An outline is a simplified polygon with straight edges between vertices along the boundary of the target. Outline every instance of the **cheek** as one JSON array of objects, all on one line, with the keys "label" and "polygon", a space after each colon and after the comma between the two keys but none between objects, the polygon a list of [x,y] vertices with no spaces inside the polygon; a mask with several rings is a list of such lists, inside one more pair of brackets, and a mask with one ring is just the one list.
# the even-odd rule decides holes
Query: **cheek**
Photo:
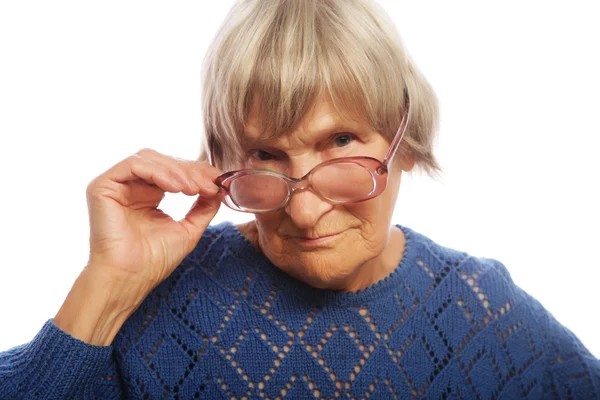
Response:
[{"label": "cheek", "polygon": [[278,230],[281,225],[284,218],[284,211],[279,212],[263,214],[255,214],[255,219],[260,239],[260,243],[263,250],[272,253],[277,253],[281,251],[282,242],[278,235]]},{"label": "cheek", "polygon": [[362,224],[376,230],[380,228],[388,228],[393,210],[393,203],[389,197],[390,193],[386,190],[384,193],[377,197],[363,202],[345,205],[345,211],[361,221]]},{"label": "cheek", "polygon": [[276,213],[259,214],[255,214],[256,223],[260,230],[269,236],[276,233],[278,227],[283,216],[281,212],[274,212]]},{"label": "cheek", "polygon": [[361,238],[366,244],[368,248],[374,251],[379,251],[386,241],[387,236],[389,232],[392,217],[397,196],[397,188],[388,186],[385,192],[373,199],[361,203],[351,204],[345,206],[347,213],[360,221],[360,232]]}]

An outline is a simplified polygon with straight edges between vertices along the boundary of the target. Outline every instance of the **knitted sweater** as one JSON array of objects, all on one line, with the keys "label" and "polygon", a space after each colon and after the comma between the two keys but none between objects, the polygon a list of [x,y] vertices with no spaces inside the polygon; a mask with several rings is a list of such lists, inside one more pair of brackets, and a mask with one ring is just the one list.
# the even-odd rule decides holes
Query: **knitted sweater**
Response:
[{"label": "knitted sweater", "polygon": [[290,277],[253,248],[232,223],[227,222],[209,227],[196,247],[164,282],[155,288],[121,328],[111,346],[94,346],[81,341],[58,329],[50,318],[32,341],[0,353],[0,399],[211,399],[352,398],[397,399],[420,398],[443,399],[600,399],[600,363],[569,330],[560,324],[540,303],[514,284],[503,263],[441,246],[420,233],[400,225],[407,239],[401,264],[384,279],[363,290],[353,293],[314,288]]}]

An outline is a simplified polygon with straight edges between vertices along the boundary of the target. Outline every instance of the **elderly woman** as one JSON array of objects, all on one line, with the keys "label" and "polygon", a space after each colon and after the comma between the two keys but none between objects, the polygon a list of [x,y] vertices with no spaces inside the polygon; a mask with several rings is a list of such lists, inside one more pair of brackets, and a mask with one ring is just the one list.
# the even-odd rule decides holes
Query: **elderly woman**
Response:
[{"label": "elderly woman", "polygon": [[[55,317],[47,321],[32,341],[0,354],[0,398],[76,399],[311,398],[440,399],[465,398],[600,398],[600,364],[573,334],[513,281],[503,263],[445,247],[407,227],[390,223],[403,173],[419,167],[433,176],[441,170],[432,153],[438,118],[436,95],[405,52],[393,25],[375,4],[362,0],[247,0],[236,3],[218,33],[205,60],[203,98],[206,145],[197,161],[185,161],[145,148],[92,180],[87,191],[91,233],[89,261]],[[199,196],[185,218],[177,222],[157,208],[166,192]],[[256,214],[254,221],[238,226],[228,223],[209,225],[222,203],[238,211]]]}]

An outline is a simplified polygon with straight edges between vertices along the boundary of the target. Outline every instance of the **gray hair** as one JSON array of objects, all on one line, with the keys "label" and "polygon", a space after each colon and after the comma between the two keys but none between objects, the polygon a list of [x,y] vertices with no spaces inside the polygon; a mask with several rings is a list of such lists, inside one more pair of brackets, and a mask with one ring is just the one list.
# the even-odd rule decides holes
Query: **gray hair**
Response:
[{"label": "gray hair", "polygon": [[336,110],[343,118],[355,118],[364,121],[391,141],[398,128],[404,111],[404,87],[408,90],[411,106],[409,124],[399,149],[399,154],[413,154],[416,166],[432,177],[442,171],[432,151],[433,143],[437,136],[439,121],[438,99],[431,86],[409,57],[395,26],[380,6],[372,0],[239,0],[232,7],[209,47],[202,66],[202,104],[205,134],[199,160],[208,161],[208,143],[212,143],[215,165],[224,170],[232,169],[234,160],[240,160],[243,155],[241,138],[253,99],[261,99],[261,120],[265,131],[277,136],[294,129],[320,94],[327,94]]}]

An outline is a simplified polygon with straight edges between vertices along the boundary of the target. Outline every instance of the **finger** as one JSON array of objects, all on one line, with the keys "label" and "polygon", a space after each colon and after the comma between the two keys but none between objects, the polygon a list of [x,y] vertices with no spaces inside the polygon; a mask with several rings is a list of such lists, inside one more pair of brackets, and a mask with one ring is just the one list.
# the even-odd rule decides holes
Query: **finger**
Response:
[{"label": "finger", "polygon": [[122,200],[118,199],[121,205],[134,209],[150,207],[158,207],[165,196],[165,191],[156,185],[147,183],[141,179],[128,182],[121,190],[122,193],[120,197]]},{"label": "finger", "polygon": [[206,174],[202,165],[194,166],[192,161],[166,155],[151,149],[143,149],[138,153],[156,163],[173,172],[179,179],[183,179],[189,183],[190,191],[184,191],[184,193],[191,196],[199,193],[208,196],[213,196],[220,190]]},{"label": "finger", "polygon": [[183,192],[189,195],[201,194],[210,196],[215,195],[218,191],[218,186],[214,184],[214,180],[221,174],[220,171],[206,163],[193,161],[170,156],[157,152],[151,149],[143,149],[140,153],[146,158],[172,171],[180,179],[184,179],[190,183],[191,192]]},{"label": "finger", "polygon": [[203,173],[207,175],[209,179],[213,182],[221,175],[225,172],[215,167],[210,164],[203,161],[197,160],[191,160],[190,163],[193,168],[198,168],[202,169]]},{"label": "finger", "polygon": [[152,149],[144,148],[135,154],[139,156],[163,167],[169,174],[179,181],[184,182],[184,188],[180,191],[187,195],[194,195],[198,193],[200,188],[198,184],[188,176],[181,163],[175,160],[173,157],[165,155]]},{"label": "finger", "polygon": [[186,184],[180,181],[166,169],[160,165],[136,155],[133,155],[120,162],[103,174],[98,178],[106,178],[117,183],[126,183],[134,180],[141,179],[147,183],[157,186],[165,192],[176,193],[180,192],[186,189]]},{"label": "finger", "polygon": [[187,231],[191,242],[194,246],[197,244],[207,227],[218,211],[221,203],[220,198],[216,196],[212,197],[207,197],[199,196],[184,218],[178,221]]},{"label": "finger", "polygon": [[210,194],[215,194],[218,190],[218,186],[213,183],[223,172],[205,162],[195,160],[186,160],[181,158],[165,155],[157,152],[155,153],[148,153],[148,157],[154,161],[164,163],[165,166],[171,166],[175,164],[177,170],[182,172],[188,180],[195,183],[201,193]]},{"label": "finger", "polygon": [[224,173],[222,171],[206,163],[198,161],[189,161],[187,164],[192,175],[196,177],[202,177],[202,183],[208,186],[212,190],[218,190],[218,186],[214,184],[215,180]]}]

